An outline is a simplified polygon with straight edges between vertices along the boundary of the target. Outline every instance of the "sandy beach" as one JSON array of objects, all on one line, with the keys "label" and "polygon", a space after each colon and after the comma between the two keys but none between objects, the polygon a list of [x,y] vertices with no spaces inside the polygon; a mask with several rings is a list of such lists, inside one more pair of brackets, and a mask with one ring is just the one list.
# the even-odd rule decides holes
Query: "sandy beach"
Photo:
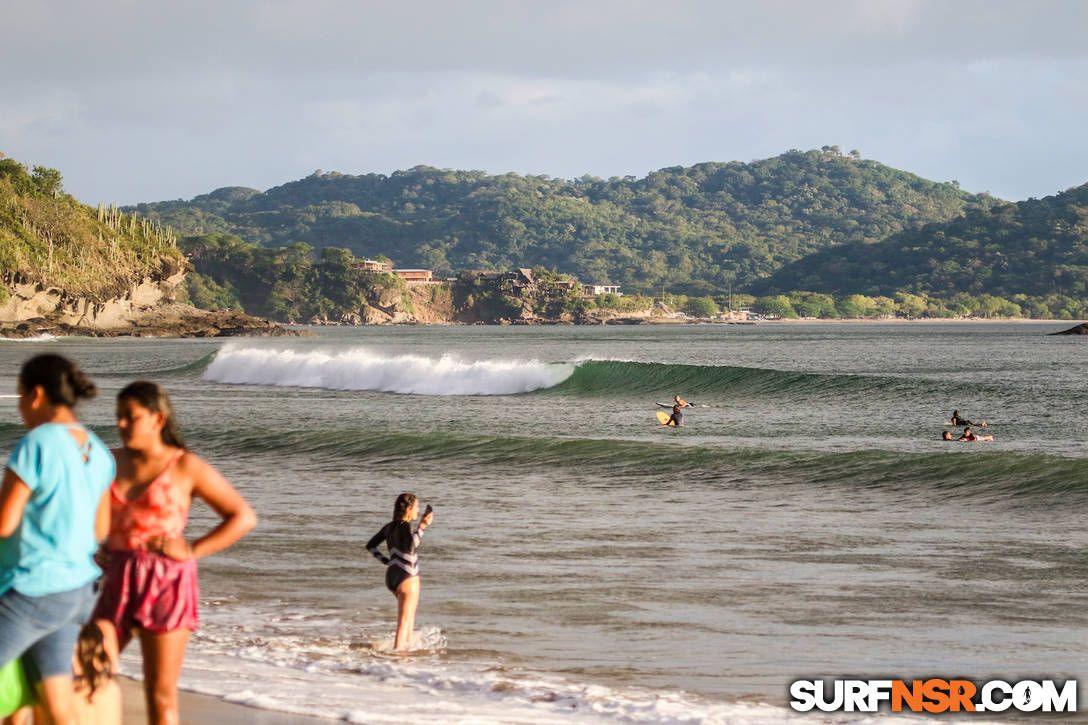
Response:
[{"label": "sandy beach", "polygon": [[[288,725],[327,725],[331,720],[259,709],[225,702],[217,698],[181,691],[180,696],[180,721],[182,725]],[[123,722],[127,725],[139,725],[146,722],[146,710],[141,682],[124,677],[119,677],[123,701]]]}]

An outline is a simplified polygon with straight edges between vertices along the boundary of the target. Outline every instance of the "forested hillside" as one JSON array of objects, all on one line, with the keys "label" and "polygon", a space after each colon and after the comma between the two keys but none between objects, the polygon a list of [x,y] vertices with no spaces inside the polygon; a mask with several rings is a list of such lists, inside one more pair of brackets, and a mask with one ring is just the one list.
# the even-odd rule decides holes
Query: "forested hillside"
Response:
[{"label": "forested hillside", "polygon": [[617,283],[634,292],[661,288],[695,295],[719,292],[731,285],[741,288],[814,251],[847,243],[869,244],[929,222],[953,219],[970,209],[987,209],[996,199],[964,193],[953,184],[936,183],[827,146],[822,151],[790,151],[773,159],[666,168],[643,177],[563,180],[544,176],[500,175],[419,167],[389,175],[322,173],[263,192],[231,186],[188,200],[140,204],[133,209],[186,235],[235,234],[247,242],[277,248],[303,242],[319,250],[329,246],[348,249],[357,257],[385,254],[399,266],[431,268],[443,276],[458,270],[545,266],[572,274],[587,283]]},{"label": "forested hillside", "polygon": [[95,209],[80,203],[62,190],[62,176],[58,170],[37,166],[31,171],[22,164],[0,155],[0,302],[6,302],[14,284],[27,283],[62,289],[68,294],[99,301],[118,296],[145,277],[165,278],[181,270],[185,263],[172,234],[158,224],[112,207]]},{"label": "forested hillside", "polygon": [[955,301],[956,297],[986,295],[1008,298],[1023,307],[1025,313],[1037,317],[1079,318],[1088,312],[1088,183],[1051,197],[998,205],[986,210],[974,209],[958,219],[901,232],[878,244],[851,243],[837,248],[821,250],[752,285],[758,294],[805,290],[836,295],[854,294],[887,295],[900,291]]}]

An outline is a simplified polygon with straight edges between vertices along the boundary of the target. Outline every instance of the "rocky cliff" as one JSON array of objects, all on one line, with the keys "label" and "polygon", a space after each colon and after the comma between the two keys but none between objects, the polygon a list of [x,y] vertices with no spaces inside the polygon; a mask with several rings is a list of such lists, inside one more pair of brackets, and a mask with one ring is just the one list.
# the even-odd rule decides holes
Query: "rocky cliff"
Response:
[{"label": "rocky cliff", "polygon": [[25,165],[0,155],[0,337],[27,337],[45,334],[109,336],[128,335],[164,335],[203,336],[234,334],[287,334],[282,328],[262,320],[230,312],[211,313],[175,303],[179,285],[190,267],[170,230],[134,214],[125,214],[115,207],[101,204],[94,210],[62,192],[60,172],[35,166],[32,174]]},{"label": "rocky cliff", "polygon": [[597,308],[571,312],[534,304],[532,300],[515,297],[470,295],[461,290],[451,290],[449,285],[408,285],[406,289],[392,288],[374,288],[359,310],[334,317],[318,316],[308,321],[315,325],[461,324],[535,325],[570,324],[640,324],[673,321],[670,315],[673,311],[659,302],[643,310],[617,311]]},{"label": "rocky cliff", "polygon": [[78,335],[99,337],[142,336],[212,337],[234,335],[253,335],[268,336],[294,334],[277,324],[237,312],[226,311],[210,312],[176,302],[176,293],[186,271],[181,270],[160,278],[147,277],[133,282],[128,290],[114,298],[96,299],[79,295],[57,287],[47,287],[35,282],[17,282],[8,287],[8,300],[0,305],[0,337],[23,338],[49,334],[57,336]]}]

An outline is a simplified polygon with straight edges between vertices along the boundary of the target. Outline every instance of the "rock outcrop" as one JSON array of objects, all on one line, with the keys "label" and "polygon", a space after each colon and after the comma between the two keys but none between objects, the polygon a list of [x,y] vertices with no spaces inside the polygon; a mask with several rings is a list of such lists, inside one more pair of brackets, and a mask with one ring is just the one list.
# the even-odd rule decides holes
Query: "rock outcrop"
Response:
[{"label": "rock outcrop", "polygon": [[1088,323],[1082,323],[1067,330],[1051,333],[1053,335],[1088,335]]},{"label": "rock outcrop", "polygon": [[238,312],[226,311],[209,312],[175,302],[176,290],[186,272],[179,271],[162,279],[144,278],[119,297],[102,300],[94,300],[69,294],[64,290],[30,283],[14,284],[9,290],[8,300],[0,306],[0,337],[23,338],[45,335],[109,337],[126,336],[155,337],[214,337],[238,335],[274,336],[299,334],[274,323]]}]

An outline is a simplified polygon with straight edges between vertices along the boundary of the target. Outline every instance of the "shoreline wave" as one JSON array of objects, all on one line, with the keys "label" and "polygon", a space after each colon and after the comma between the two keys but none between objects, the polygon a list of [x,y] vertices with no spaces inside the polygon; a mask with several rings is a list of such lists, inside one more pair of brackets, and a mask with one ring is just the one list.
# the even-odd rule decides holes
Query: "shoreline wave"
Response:
[{"label": "shoreline wave", "polygon": [[[781,705],[710,699],[684,692],[588,683],[509,665],[491,659],[460,655],[456,651],[391,657],[360,646],[355,640],[367,634],[333,633],[314,630],[318,619],[323,621],[330,613],[288,614],[267,608],[217,607],[206,627],[193,637],[181,685],[184,690],[221,699],[227,703],[268,710],[328,718],[351,723],[406,722],[507,724],[634,723],[653,725],[672,723],[715,725],[741,721],[761,725],[786,722],[808,722],[808,718]],[[131,650],[122,657],[124,671],[139,670],[138,657]],[[254,638],[240,622],[264,621],[266,629]],[[867,722],[871,716],[843,714],[835,720],[845,724]],[[444,639],[444,634],[432,627],[420,634]],[[918,722],[913,719],[884,717],[889,722]]]}]

